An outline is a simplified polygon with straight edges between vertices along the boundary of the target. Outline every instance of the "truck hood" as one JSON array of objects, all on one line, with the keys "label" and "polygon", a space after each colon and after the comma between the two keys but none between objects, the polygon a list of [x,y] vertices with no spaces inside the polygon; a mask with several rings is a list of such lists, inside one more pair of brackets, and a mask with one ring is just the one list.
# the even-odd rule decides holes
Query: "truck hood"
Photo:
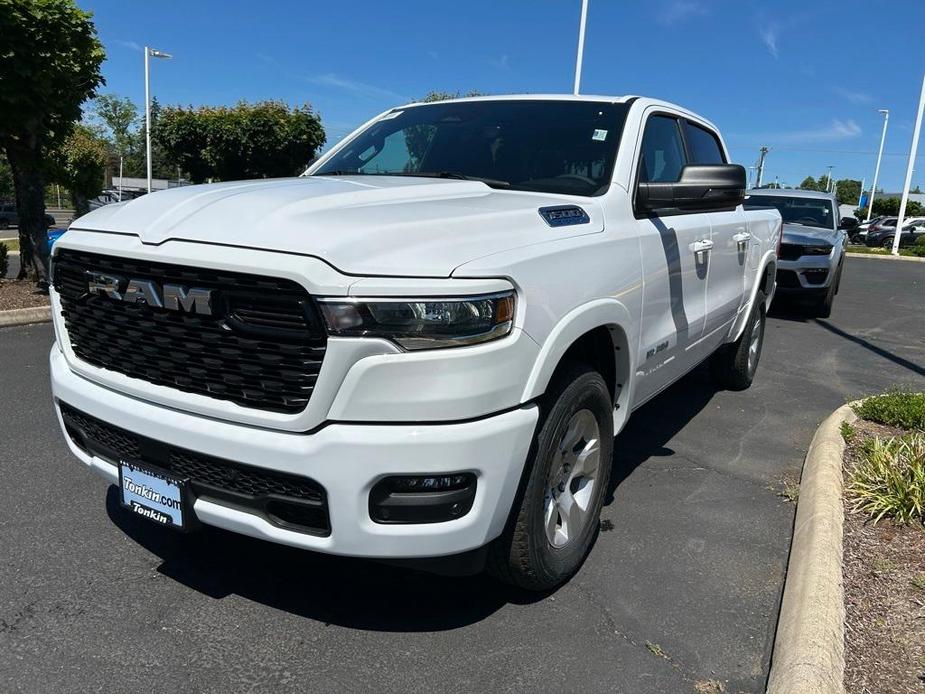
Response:
[{"label": "truck hood", "polygon": [[812,227],[794,224],[784,224],[782,230],[782,243],[801,245],[809,245],[824,242],[835,245],[839,231],[822,228]]},{"label": "truck hood", "polygon": [[[76,220],[71,228],[137,235],[144,244],[155,246],[174,239],[302,254],[318,257],[344,273],[366,275],[447,277],[461,264],[500,251],[603,230],[603,213],[597,202],[563,196],[493,189],[478,181],[390,176],[321,176],[201,185],[175,188],[143,196],[130,202],[107,205]],[[577,203],[590,216],[590,223],[551,228],[537,212],[540,207]]]}]

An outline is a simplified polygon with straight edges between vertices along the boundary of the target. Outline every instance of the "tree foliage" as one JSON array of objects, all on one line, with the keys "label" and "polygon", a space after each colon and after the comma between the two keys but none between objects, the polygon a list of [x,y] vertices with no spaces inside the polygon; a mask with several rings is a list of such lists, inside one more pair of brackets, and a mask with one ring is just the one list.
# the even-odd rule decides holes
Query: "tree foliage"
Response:
[{"label": "tree foliage", "polygon": [[811,176],[807,176],[799,185],[799,189],[806,190],[813,190],[815,191],[822,190],[819,185],[815,178]]},{"label": "tree foliage", "polygon": [[485,93],[475,90],[470,90],[464,94],[459,91],[454,92],[440,91],[431,90],[422,98],[417,101],[426,103],[461,98],[485,96]]},{"label": "tree foliage", "polygon": [[840,205],[849,205],[856,204],[860,198],[861,190],[861,181],[850,179],[841,179],[835,182],[837,200]]},{"label": "tree foliage", "polygon": [[107,130],[115,154],[122,155],[127,154],[131,148],[133,137],[133,127],[137,125],[139,120],[139,110],[130,99],[112,94],[103,94],[96,98],[94,104],[94,111]]},{"label": "tree foliage", "polygon": [[[902,200],[898,197],[875,197],[872,207],[872,217],[881,216],[898,216],[899,208]],[[925,208],[920,203],[910,200],[907,204],[905,215],[906,217],[921,216],[925,213]],[[867,215],[867,207],[856,210],[855,216],[861,219],[865,219]]]},{"label": "tree foliage", "polygon": [[12,172],[8,161],[2,150],[0,150],[0,202],[6,202],[14,199],[14,188]]},{"label": "tree foliage", "polygon": [[228,180],[296,175],[304,169],[327,139],[320,118],[309,105],[291,108],[279,101],[266,101],[253,104],[242,102],[233,107],[166,107],[161,109],[153,128],[153,138],[164,150],[169,159],[189,174],[192,181],[199,183],[209,179]]},{"label": "tree foliage", "polygon": [[50,173],[52,180],[70,191],[77,217],[89,211],[88,200],[99,195],[104,187],[105,168],[107,163],[107,148],[105,140],[88,126],[81,124],[76,126],[72,132],[50,157]]},{"label": "tree foliage", "polygon": [[[80,10],[72,0],[0,0],[0,117],[0,145],[6,152],[13,174],[20,223],[19,227],[23,253],[23,268],[32,261],[31,248],[44,249],[44,211],[45,155],[66,138],[81,115],[81,106],[103,82],[100,67],[105,55],[89,13]],[[46,258],[41,257],[43,268],[47,268]]]}]

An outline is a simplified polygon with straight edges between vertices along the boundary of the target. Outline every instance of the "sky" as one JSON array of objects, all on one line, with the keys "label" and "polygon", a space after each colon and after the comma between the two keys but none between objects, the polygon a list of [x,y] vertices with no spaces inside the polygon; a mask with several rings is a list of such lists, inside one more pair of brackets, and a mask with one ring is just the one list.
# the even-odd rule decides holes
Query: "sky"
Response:
[{"label": "sky", "polygon": [[[270,99],[313,106],[320,114],[331,144],[384,109],[422,97],[430,90],[492,93],[571,93],[581,0],[264,0],[260,2],[237,0],[76,0],[81,7],[91,11],[107,53],[102,92],[126,96],[143,106],[143,45],[173,54],[174,59],[152,61],[152,92],[163,105],[216,105]],[[590,0],[581,91],[588,94],[653,96],[682,105],[713,121],[721,130],[734,162],[754,166],[761,145],[769,146],[764,180],[797,186],[807,175],[820,176],[833,166],[833,177],[872,180],[883,120],[877,109],[891,110],[879,186],[890,192],[902,189],[925,66],[925,0],[774,0]],[[913,184],[925,187],[925,144],[921,145]]]}]

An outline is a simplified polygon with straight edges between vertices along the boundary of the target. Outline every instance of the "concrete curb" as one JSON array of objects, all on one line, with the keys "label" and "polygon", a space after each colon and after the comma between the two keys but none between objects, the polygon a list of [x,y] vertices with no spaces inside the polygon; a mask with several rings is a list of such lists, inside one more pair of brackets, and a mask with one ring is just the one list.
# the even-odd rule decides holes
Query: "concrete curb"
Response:
[{"label": "concrete curb", "polygon": [[844,594],[842,578],[843,531],[842,470],[845,445],[840,429],[842,423],[857,420],[851,403],[838,409],[821,424],[813,438],[804,463],[787,574],[775,641],[767,692],[773,694],[841,694],[844,690]]},{"label": "concrete curb", "polygon": [[925,258],[905,256],[899,256],[853,252],[849,250],[847,253],[849,257],[856,258],[881,259],[885,260],[898,261],[925,262]]},{"label": "concrete curb", "polygon": [[37,307],[0,311],[0,327],[6,327],[30,324],[43,322],[47,322],[51,320],[51,306],[44,306],[42,307]]}]

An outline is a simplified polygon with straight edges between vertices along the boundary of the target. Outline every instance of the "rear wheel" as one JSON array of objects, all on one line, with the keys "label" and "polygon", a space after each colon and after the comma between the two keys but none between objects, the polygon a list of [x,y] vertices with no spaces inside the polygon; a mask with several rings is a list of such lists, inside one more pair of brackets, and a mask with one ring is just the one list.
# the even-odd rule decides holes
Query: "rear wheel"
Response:
[{"label": "rear wheel", "polygon": [[710,361],[711,371],[718,384],[732,390],[744,390],[750,386],[755,375],[762,351],[766,320],[765,313],[765,295],[760,290],[756,295],[748,321],[742,334],[736,342],[722,347],[713,354]]},{"label": "rear wheel", "polygon": [[881,244],[881,247],[887,249],[891,249],[893,245],[894,241],[894,237],[890,237],[883,240]]},{"label": "rear wheel", "polygon": [[496,578],[521,588],[538,591],[553,589],[567,581],[580,568],[598,533],[600,511],[609,481],[612,460],[613,432],[612,400],[603,377],[586,364],[574,363],[566,366],[552,384],[543,402],[544,418],[536,435],[526,479],[505,531],[491,547],[488,568]]}]

